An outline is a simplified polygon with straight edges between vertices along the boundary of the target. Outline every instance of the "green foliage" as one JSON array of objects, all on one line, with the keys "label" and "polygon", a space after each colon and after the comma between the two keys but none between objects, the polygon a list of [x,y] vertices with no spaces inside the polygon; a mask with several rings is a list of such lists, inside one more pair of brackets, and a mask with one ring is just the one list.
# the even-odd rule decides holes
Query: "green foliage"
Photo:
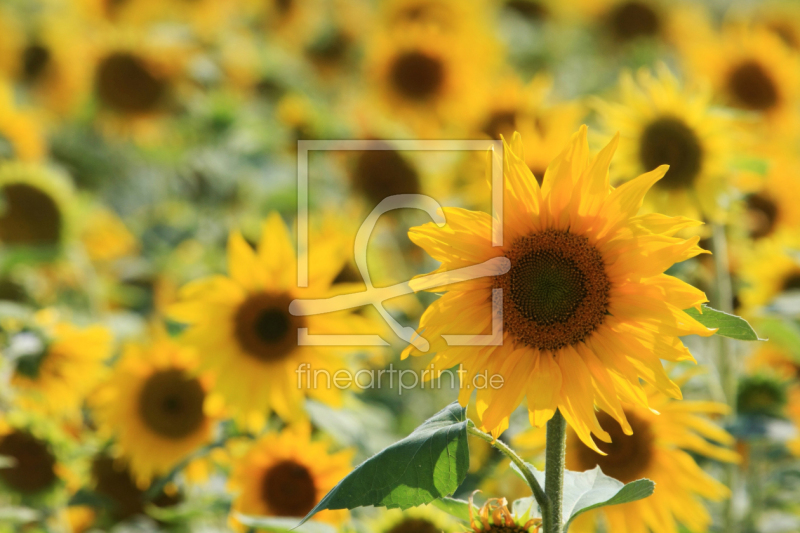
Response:
[{"label": "green foliage", "polygon": [[701,313],[694,308],[686,309],[685,312],[702,324],[710,328],[718,328],[717,335],[727,337],[738,340],[751,341],[762,340],[747,321],[738,316],[725,313],[707,306],[703,304]]},{"label": "green foliage", "polygon": [[[432,505],[458,519],[466,523],[470,523],[470,513],[469,511],[470,503],[466,501],[448,497],[433,500]],[[478,517],[478,509],[473,506],[473,515]]]},{"label": "green foliage", "polygon": [[454,402],[422,424],[407,437],[386,448],[357,467],[324,497],[299,524],[304,523],[316,513],[325,509],[351,509],[364,506],[378,506],[404,509],[429,503],[453,493],[465,478],[469,464],[469,454],[467,442],[467,421],[464,408]]}]

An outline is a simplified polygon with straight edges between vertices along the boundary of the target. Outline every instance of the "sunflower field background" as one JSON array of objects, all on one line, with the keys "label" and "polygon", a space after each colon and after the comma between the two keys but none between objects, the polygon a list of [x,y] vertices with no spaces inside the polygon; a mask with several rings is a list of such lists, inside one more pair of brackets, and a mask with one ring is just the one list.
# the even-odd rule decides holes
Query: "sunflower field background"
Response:
[{"label": "sunflower field background", "polygon": [[[0,532],[289,532],[305,517],[300,533],[549,533],[553,531],[626,533],[800,533],[800,14],[800,3],[787,1],[554,0],[0,0]],[[323,313],[297,312],[305,302],[399,286],[430,271],[441,273],[480,263],[488,265],[479,280],[448,279],[431,289],[420,277],[382,302]],[[421,210],[397,209],[379,217],[366,248],[356,234],[375,206],[395,195],[426,195],[444,207],[441,225]],[[537,483],[550,486],[552,435],[561,423],[564,525],[542,501]],[[379,335],[381,345],[320,345],[299,342],[300,333]],[[407,140],[477,141],[481,150],[401,149]],[[301,151],[301,141],[373,141],[377,149]],[[503,325],[502,344],[455,346],[444,341],[446,334],[493,337],[496,316]],[[493,196],[504,200],[504,247],[491,242]],[[308,167],[308,227],[298,219],[298,170]],[[495,163],[503,170],[503,190],[492,191],[489,176]],[[309,264],[307,286],[298,285],[298,253]],[[418,332],[404,341],[389,319]],[[507,295],[497,312],[495,289]],[[307,251],[297,240],[307,230]]]}]

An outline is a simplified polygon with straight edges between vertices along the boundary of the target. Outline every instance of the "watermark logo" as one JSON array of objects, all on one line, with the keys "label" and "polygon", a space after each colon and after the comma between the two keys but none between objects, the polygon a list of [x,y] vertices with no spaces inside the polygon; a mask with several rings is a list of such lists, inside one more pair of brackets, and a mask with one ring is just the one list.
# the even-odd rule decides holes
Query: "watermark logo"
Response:
[{"label": "watermark logo", "polygon": [[[296,299],[290,305],[289,312],[297,317],[322,314],[372,305],[398,337],[424,352],[429,351],[430,343],[413,328],[398,323],[384,307],[383,302],[389,299],[419,291],[444,287],[455,283],[504,274],[510,269],[510,261],[504,257],[496,257],[482,263],[446,272],[433,273],[388,287],[377,288],[373,286],[367,266],[367,244],[379,217],[388,212],[400,208],[423,210],[440,228],[447,223],[442,206],[434,198],[419,194],[403,194],[387,197],[377,205],[360,226],[354,244],[356,266],[366,286],[366,290],[356,293],[338,295],[327,299]],[[399,141],[353,140],[325,141],[300,140],[298,144],[298,266],[297,279],[298,287],[308,287],[309,212],[308,207],[308,152],[317,150],[326,151],[401,150],[418,151],[491,151],[492,229],[492,246],[503,246],[503,146],[501,141],[479,140],[413,140]],[[492,332],[487,335],[441,335],[447,344],[453,346],[482,346],[503,344],[502,289],[492,289]],[[384,346],[389,344],[378,335],[328,334],[309,334],[307,328],[299,328],[298,333],[298,344],[320,346]]]}]

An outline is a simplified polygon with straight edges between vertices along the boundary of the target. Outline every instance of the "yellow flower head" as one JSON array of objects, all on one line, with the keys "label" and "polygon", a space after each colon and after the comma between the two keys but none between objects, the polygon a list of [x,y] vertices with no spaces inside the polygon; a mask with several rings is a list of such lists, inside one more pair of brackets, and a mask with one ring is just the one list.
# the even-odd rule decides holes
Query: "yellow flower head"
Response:
[{"label": "yellow flower head", "polygon": [[663,165],[669,165],[669,172],[655,186],[647,202],[654,211],[697,218],[701,215],[718,219],[729,209],[731,198],[728,159],[733,151],[732,136],[733,123],[723,115],[710,109],[711,93],[707,88],[684,88],[662,63],[654,76],[646,69],[640,70],[635,78],[628,73],[623,74],[620,81],[620,102],[614,103],[596,100],[595,105],[605,126],[605,131],[609,138],[618,131],[622,140],[614,169],[615,181],[624,181]]},{"label": "yellow flower head", "polygon": [[[311,316],[296,316],[289,313],[289,305],[296,298],[318,298],[328,295],[332,283],[343,264],[330,255],[312,250],[308,288],[298,289],[296,282],[297,269],[295,255],[286,226],[277,213],[273,213],[263,224],[257,251],[252,248],[238,231],[231,234],[228,243],[228,276],[215,276],[195,281],[183,287],[179,295],[180,302],[171,306],[168,312],[173,319],[189,325],[182,338],[196,347],[203,367],[215,371],[216,389],[238,414],[267,413],[273,410],[285,420],[302,416],[302,401],[306,394],[326,403],[339,404],[342,392],[327,379],[337,371],[347,367],[342,356],[348,348],[298,345],[298,328],[308,328],[309,334],[337,334],[362,332],[366,322],[352,313],[342,312]],[[311,372],[311,380],[297,373],[305,368]]]},{"label": "yellow flower head", "polygon": [[24,161],[38,161],[42,159],[45,153],[45,145],[42,127],[36,115],[31,111],[19,109],[14,102],[14,97],[11,86],[4,82],[0,82],[0,159],[18,159]]},{"label": "yellow flower head", "polygon": [[490,533],[494,532],[513,533],[538,533],[542,525],[541,518],[529,518],[530,509],[526,510],[522,516],[515,516],[507,507],[508,503],[505,498],[491,498],[480,508],[477,519],[474,515],[473,494],[469,498],[470,527],[473,533]]},{"label": "yellow flower head", "polygon": [[51,313],[42,311],[37,315],[36,330],[29,332],[23,331],[16,337],[35,336],[41,347],[32,353],[26,353],[17,358],[11,385],[16,389],[18,404],[24,408],[53,416],[78,417],[84,400],[94,389],[102,378],[105,369],[104,363],[110,356],[112,345],[112,334],[103,326],[93,326],[81,329],[65,322],[56,321]]},{"label": "yellow flower head", "polygon": [[[707,417],[727,414],[729,410],[725,404],[708,401],[673,401],[648,385],[647,393],[651,409],[625,404],[624,411],[633,430],[633,434],[626,434],[620,425],[604,412],[599,415],[601,425],[612,435],[612,442],[599,444],[604,456],[587,447],[573,431],[568,432],[566,463],[568,470],[585,471],[599,466],[604,474],[626,483],[643,478],[650,479],[656,483],[655,494],[645,499],[619,506],[606,507],[581,519],[574,525],[578,531],[593,531],[597,515],[603,515],[608,525],[608,530],[617,533],[632,533],[649,530],[655,533],[678,533],[677,523],[681,523],[692,531],[706,531],[711,523],[711,518],[703,503],[703,498],[717,501],[730,496],[730,491],[698,466],[691,454],[725,462],[739,462],[739,455],[730,449],[735,439]],[[534,444],[529,452],[538,453],[543,451],[543,430],[535,429],[518,436],[518,445]],[[677,380],[683,384],[685,375]]]},{"label": "yellow flower head", "polygon": [[461,530],[461,525],[447,514],[430,505],[424,505],[405,510],[395,509],[385,509],[375,521],[368,524],[369,530],[379,533],[456,533]]},{"label": "yellow flower head", "polygon": [[[321,441],[311,441],[310,427],[305,423],[278,433],[267,434],[254,443],[248,452],[234,464],[229,486],[237,495],[233,503],[233,511],[246,515],[290,517],[303,517],[351,470],[352,451],[328,452],[328,443]],[[315,519],[335,524],[343,523],[349,512],[342,510],[325,510],[315,515]],[[238,525],[234,517],[232,523]]]},{"label": "yellow flower head", "polygon": [[[680,398],[680,388],[667,377],[660,360],[694,360],[678,337],[690,334],[709,336],[714,333],[682,311],[707,301],[704,293],[663,272],[673,264],[704,252],[697,245],[699,236],[688,240],[673,237],[674,233],[697,222],[655,214],[637,215],[647,190],[663,177],[668,167],[662,166],[614,189],[608,183],[608,167],[617,145],[617,137],[594,157],[589,156],[586,127],[580,128],[564,151],[548,167],[541,188],[525,163],[519,135],[504,150],[503,246],[492,247],[491,215],[454,208],[443,210],[448,222],[442,229],[431,223],[410,229],[409,237],[441,263],[440,272],[503,257],[510,261],[510,270],[505,274],[449,285],[444,295],[427,309],[420,322],[420,330],[437,354],[431,365],[441,371],[460,364],[463,368],[460,402],[466,406],[477,374],[499,375],[504,379],[500,387],[484,386],[477,391],[477,408],[482,428],[497,433],[505,427],[510,414],[526,395],[531,423],[541,427],[558,408],[586,445],[599,451],[590,433],[607,442],[612,438],[596,419],[595,406],[613,416],[628,435],[633,431],[619,402],[625,401],[647,408],[648,403],[640,379],[652,383],[671,397]],[[501,294],[493,289],[502,289],[502,312],[503,336],[488,346],[448,346],[441,337],[442,333],[470,333],[491,335],[493,299]],[[411,345],[403,354],[423,355]]]},{"label": "yellow flower head", "polygon": [[786,292],[800,290],[800,260],[797,256],[797,251],[800,247],[795,237],[791,239],[758,241],[751,251],[743,258],[739,271],[742,286],[740,293],[742,312],[749,315],[774,302],[777,297]]},{"label": "yellow flower head", "polygon": [[116,438],[117,455],[125,458],[130,465],[131,473],[139,485],[146,487],[153,478],[165,474],[180,461],[211,439],[214,420],[212,403],[207,401],[212,379],[208,374],[197,374],[197,358],[193,349],[178,344],[161,332],[151,345],[130,344],[126,347],[121,359],[115,366],[113,374],[93,398],[93,405],[101,431]]}]

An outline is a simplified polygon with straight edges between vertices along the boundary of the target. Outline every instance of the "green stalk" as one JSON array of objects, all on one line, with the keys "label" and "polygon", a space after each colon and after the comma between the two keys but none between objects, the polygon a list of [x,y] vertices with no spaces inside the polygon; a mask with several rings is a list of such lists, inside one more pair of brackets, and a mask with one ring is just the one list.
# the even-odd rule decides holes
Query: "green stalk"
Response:
[{"label": "green stalk", "polygon": [[[733,313],[733,292],[729,265],[727,239],[724,225],[716,223],[713,226],[713,245],[716,287],[716,307],[722,311],[728,313]],[[731,417],[735,417],[737,386],[737,374],[734,364],[733,344],[727,339],[723,337],[715,337],[717,344],[717,369],[726,402],[731,408]],[[734,533],[739,529],[739,525],[734,515],[734,509],[730,498],[725,501],[723,511],[724,531]],[[737,483],[737,465],[730,464],[725,467],[723,481],[733,492]]]},{"label": "green stalk", "polygon": [[500,440],[496,439],[490,435],[479,430],[470,423],[467,428],[468,433],[489,443],[509,458],[517,467],[524,477],[532,491],[534,497],[541,510],[543,522],[547,523],[551,514],[551,507],[547,495],[526,464],[524,460],[517,455],[513,450]]},{"label": "green stalk", "polygon": [[566,439],[566,422],[560,411],[556,410],[554,415],[547,423],[545,481],[545,492],[551,506],[549,520],[543,520],[543,533],[562,533],[563,482],[565,467]]}]

